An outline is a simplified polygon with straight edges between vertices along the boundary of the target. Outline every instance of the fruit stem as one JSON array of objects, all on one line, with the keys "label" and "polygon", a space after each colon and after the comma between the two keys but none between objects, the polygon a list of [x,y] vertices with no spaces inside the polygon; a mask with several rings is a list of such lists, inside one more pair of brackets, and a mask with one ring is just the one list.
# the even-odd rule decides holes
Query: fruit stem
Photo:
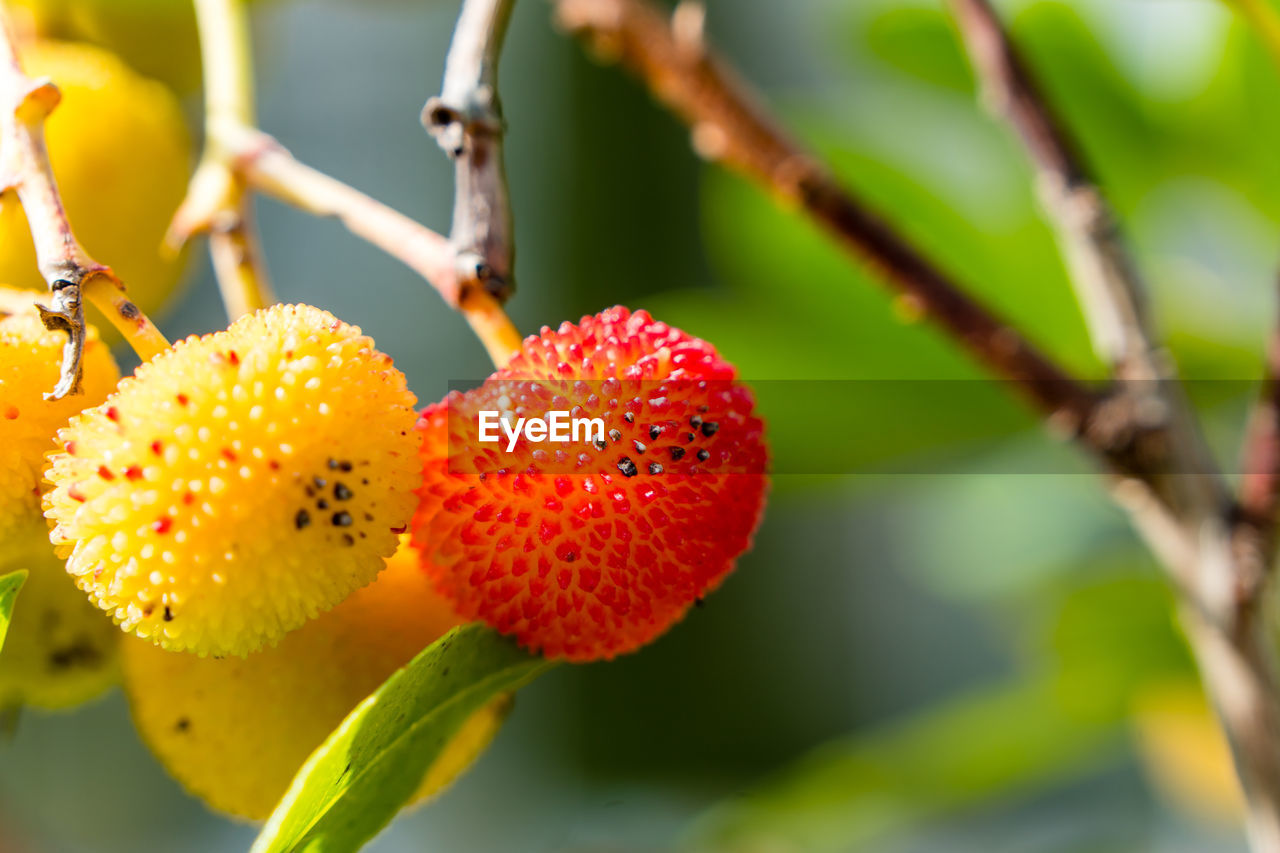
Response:
[{"label": "fruit stem", "polygon": [[166,239],[170,245],[179,246],[195,232],[208,233],[211,258],[226,311],[231,320],[275,303],[257,231],[253,224],[251,196],[233,164],[234,154],[220,145],[214,129],[220,126],[252,126],[255,120],[252,58],[247,9],[243,0],[194,0],[204,73],[206,125],[206,148],[183,203],[175,215]]},{"label": "fruit stem", "polygon": [[480,287],[461,288],[457,274],[456,255],[450,240],[377,200],[298,161],[273,138],[252,128],[223,125],[213,129],[218,147],[230,153],[241,178],[249,188],[268,194],[313,216],[337,218],[348,230],[402,262],[429,282],[448,304],[462,313],[497,365],[502,366],[519,347],[521,338],[495,298]]},{"label": "fruit stem", "polygon": [[58,88],[49,79],[33,80],[25,75],[20,62],[13,25],[7,10],[0,4],[0,169],[5,191],[15,190],[25,212],[36,253],[38,267],[52,292],[51,307],[38,306],[46,328],[65,331],[69,339],[63,351],[59,381],[47,399],[58,399],[79,392],[85,334],[83,299],[87,298],[118,327],[143,360],[168,347],[168,343],[143,312],[126,297],[123,286],[109,267],[94,260],[76,239],[61,199],[49,160],[43,124],[61,98]]},{"label": "fruit stem", "polygon": [[455,164],[455,195],[450,240],[454,248],[456,273],[465,291],[478,286],[502,302],[513,290],[513,225],[503,157],[504,124],[498,92],[498,63],[514,0],[464,0],[448,51],[441,94],[428,100],[421,114],[421,122]]}]

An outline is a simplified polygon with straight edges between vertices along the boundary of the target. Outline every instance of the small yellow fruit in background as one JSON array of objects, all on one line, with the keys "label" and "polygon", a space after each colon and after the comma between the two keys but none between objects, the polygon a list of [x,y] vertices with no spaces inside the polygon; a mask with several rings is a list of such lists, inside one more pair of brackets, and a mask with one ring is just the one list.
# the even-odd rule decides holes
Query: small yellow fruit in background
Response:
[{"label": "small yellow fruit in background", "polygon": [[34,308],[34,293],[0,287],[1,302],[19,310],[9,314],[0,309],[0,563],[5,559],[11,545],[21,540],[13,532],[34,520],[44,526],[40,514],[41,472],[46,463],[46,454],[55,449],[54,438],[57,430],[65,425],[70,417],[86,407],[101,403],[115,387],[120,375],[109,351],[92,327],[88,331],[83,363],[82,393],[54,401],[43,400],[43,394],[52,390],[58,381],[65,333],[46,330]]},{"label": "small yellow fruit in background", "polygon": [[58,434],[64,450],[51,456],[45,514],[57,524],[51,536],[81,589],[125,629],[170,649],[208,655],[246,654],[276,641],[375,579],[412,517],[420,477],[415,402],[404,376],[362,331],[311,305],[277,305],[242,318],[220,333],[186,339],[142,365],[105,402],[78,415]]},{"label": "small yellow fruit in background", "polygon": [[201,74],[199,46],[193,3],[189,0],[9,0],[26,19],[33,31],[43,37],[87,42],[115,53],[141,73],[162,81],[184,95],[199,87]]},{"label": "small yellow fruit in background", "polygon": [[1189,678],[1182,681],[1159,682],[1142,688],[1135,696],[1132,717],[1137,750],[1148,777],[1158,791],[1180,809],[1200,818],[1226,824],[1235,824],[1244,812],[1243,799],[1234,769],[1229,745],[1212,708],[1205,699],[1200,685]]},{"label": "small yellow fruit in background", "polygon": [[[375,583],[354,593],[338,607],[285,637],[278,646],[241,658],[212,659],[165,651],[144,641],[125,637],[124,666],[125,684],[138,731],[168,770],[188,791],[219,811],[254,820],[267,818],[309,755],[367,695],[420,651],[460,622],[418,567],[418,556],[405,540]],[[417,795],[419,799],[439,790],[465,769],[488,744],[502,722],[510,700],[505,697],[475,714],[429,769]]]},{"label": "small yellow fruit in background", "polygon": [[[175,256],[161,248],[169,220],[185,194],[191,163],[191,140],[177,99],[162,85],[138,75],[112,54],[88,45],[37,41],[24,47],[22,61],[29,77],[49,76],[62,92],[62,100],[48,120],[46,133],[50,159],[67,212],[78,239],[95,259],[111,266],[127,287],[130,297],[147,313],[157,312],[172,294],[186,266],[184,255]],[[0,201],[0,282],[43,291],[47,286],[39,273],[25,215],[14,193],[6,193]],[[92,307],[88,316],[101,324]]]},{"label": "small yellow fruit in background", "polygon": [[37,515],[24,528],[7,533],[6,556],[0,563],[0,573],[23,569],[30,571],[19,596],[0,656],[0,709],[26,705],[47,709],[67,708],[93,698],[118,681],[118,656],[123,635],[105,614],[91,604],[66,572],[64,563],[55,556],[44,520]]}]

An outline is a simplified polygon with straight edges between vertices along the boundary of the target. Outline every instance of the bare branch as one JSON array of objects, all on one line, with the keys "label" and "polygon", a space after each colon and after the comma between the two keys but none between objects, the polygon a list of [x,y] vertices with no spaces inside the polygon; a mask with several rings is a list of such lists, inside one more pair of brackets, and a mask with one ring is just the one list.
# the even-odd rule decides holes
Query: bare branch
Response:
[{"label": "bare branch", "polygon": [[49,161],[44,135],[44,122],[60,100],[60,92],[50,80],[30,80],[22,70],[11,21],[6,10],[0,7],[0,173],[5,191],[15,191],[25,211],[36,252],[38,266],[52,293],[51,307],[38,306],[46,328],[67,332],[68,340],[63,351],[59,383],[45,398],[57,399],[80,392],[85,329],[82,301],[86,298],[98,306],[144,359],[168,347],[168,343],[140,310],[125,298],[121,285],[110,268],[94,260],[77,241],[67,217]]},{"label": "bare branch", "polygon": [[949,0],[979,80],[987,108],[1006,119],[1021,136],[1037,172],[1038,189],[1058,231],[1099,357],[1113,366],[1116,376],[1126,379],[1155,379],[1143,285],[1120,240],[1112,215],[1065,130],[1060,125],[986,0]]},{"label": "bare branch", "polygon": [[451,240],[456,256],[456,276],[462,293],[476,284],[503,302],[513,290],[513,227],[503,157],[503,121],[497,86],[498,60],[514,0],[464,0],[449,50],[441,95],[429,99],[422,113],[423,124],[455,163],[456,185]]}]

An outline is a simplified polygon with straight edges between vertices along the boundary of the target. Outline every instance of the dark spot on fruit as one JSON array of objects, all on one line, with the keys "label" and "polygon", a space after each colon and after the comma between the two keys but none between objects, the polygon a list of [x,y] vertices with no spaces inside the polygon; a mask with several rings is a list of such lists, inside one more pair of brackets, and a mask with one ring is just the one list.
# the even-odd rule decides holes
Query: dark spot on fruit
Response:
[{"label": "dark spot on fruit", "polygon": [[399,535],[405,533],[407,529],[407,525],[400,525],[402,526],[394,527],[390,528],[390,532],[394,534]]},{"label": "dark spot on fruit", "polygon": [[616,442],[620,440],[622,436],[620,431],[616,429],[612,429],[609,433],[609,437],[612,441]]},{"label": "dark spot on fruit", "polygon": [[348,533],[343,533],[343,541],[346,546],[354,546],[355,542],[354,538]]},{"label": "dark spot on fruit", "polygon": [[697,458],[701,461],[708,461],[710,454],[706,449],[699,449],[697,453]]},{"label": "dark spot on fruit", "polygon": [[344,527],[351,526],[354,522],[352,516],[347,511],[341,511],[336,513],[332,517],[332,523],[336,526]]},{"label": "dark spot on fruit", "polygon": [[327,484],[327,480],[321,477],[313,477],[313,484],[318,488],[324,488]]},{"label": "dark spot on fruit", "polygon": [[327,461],[327,465],[329,469],[333,470],[337,470],[338,466],[338,460],[330,457]]},{"label": "dark spot on fruit", "polygon": [[268,460],[268,465],[271,470],[279,470],[281,466],[279,461],[274,459]]},{"label": "dark spot on fruit", "polygon": [[191,723],[188,718],[183,717],[178,719],[175,724],[175,730],[178,732],[187,732],[190,728]]},{"label": "dark spot on fruit", "polygon": [[718,422],[706,422],[702,424],[701,431],[705,437],[710,437],[716,434],[719,428]]},{"label": "dark spot on fruit", "polygon": [[164,609],[163,617],[163,621],[168,622],[172,621],[175,618],[170,608],[167,604]]},{"label": "dark spot on fruit", "polygon": [[361,482],[363,486],[364,485],[369,485],[369,480],[366,478],[362,478]]},{"label": "dark spot on fruit", "polygon": [[87,636],[79,635],[68,645],[50,651],[47,661],[51,669],[58,670],[63,670],[75,667],[92,667],[98,665],[101,661],[101,654],[97,648]]},{"label": "dark spot on fruit", "polygon": [[180,405],[185,406],[189,404],[189,398],[185,393],[180,393],[176,395],[176,400]]},{"label": "dark spot on fruit", "polygon": [[150,448],[151,452],[156,455],[161,455],[163,449],[163,445],[160,440],[156,440],[150,443]]},{"label": "dark spot on fruit", "polygon": [[316,505],[318,509],[322,510],[326,510],[329,506],[328,501],[322,498],[317,501]]},{"label": "dark spot on fruit", "polygon": [[602,451],[607,448],[607,443],[602,439],[597,439],[592,442],[596,449]]},{"label": "dark spot on fruit", "polygon": [[374,520],[374,516],[369,512],[365,512],[363,515],[365,521],[369,521],[370,522]]},{"label": "dark spot on fruit", "polygon": [[153,531],[160,535],[164,535],[170,531],[172,527],[172,519],[167,516],[158,519],[152,523],[151,527]]},{"label": "dark spot on fruit", "polygon": [[694,602],[694,606],[701,609],[704,605],[704,599],[700,596],[695,598]]},{"label": "dark spot on fruit", "polygon": [[124,319],[131,320],[136,320],[140,316],[140,312],[136,305],[130,301],[126,300],[120,304],[118,309],[119,313]]},{"label": "dark spot on fruit", "polygon": [[341,482],[335,484],[334,491],[334,497],[338,500],[350,500],[353,496],[353,492]]},{"label": "dark spot on fruit", "polygon": [[635,418],[634,413],[630,412],[625,412],[623,418],[628,423],[634,423]]},{"label": "dark spot on fruit", "polygon": [[695,415],[690,418],[689,423],[692,428],[697,429],[702,425],[703,421],[702,417],[699,415]]},{"label": "dark spot on fruit", "polygon": [[136,481],[142,478],[143,474],[142,469],[138,466],[134,465],[126,468],[124,475],[129,481]]},{"label": "dark spot on fruit", "polygon": [[344,460],[339,462],[339,470],[343,472],[350,472],[353,468],[353,464],[349,461]]},{"label": "dark spot on fruit", "polygon": [[692,443],[696,437],[694,433],[691,432],[686,434],[685,439],[686,443]]},{"label": "dark spot on fruit", "polygon": [[705,413],[709,411],[709,406],[705,405],[698,406],[698,412]]},{"label": "dark spot on fruit", "polygon": [[234,462],[238,459],[234,451],[230,448],[224,448],[220,451],[222,456],[229,461]]},{"label": "dark spot on fruit", "polygon": [[295,527],[300,530],[305,528],[310,525],[311,521],[309,513],[306,509],[300,509],[295,516]]},{"label": "dark spot on fruit", "polygon": [[638,473],[637,468],[633,461],[628,457],[623,457],[617,464],[619,471],[626,477],[633,477]]},{"label": "dark spot on fruit", "polygon": [[633,444],[635,448],[638,453],[643,454],[646,449],[646,445],[637,440],[633,440]]},{"label": "dark spot on fruit", "polygon": [[670,454],[673,461],[678,461],[684,457],[686,451],[680,447],[670,447]]},{"label": "dark spot on fruit", "polygon": [[657,440],[661,433],[661,427],[653,424],[650,428],[649,433],[651,440]]},{"label": "dark spot on fruit", "polygon": [[651,475],[661,474],[664,470],[662,464],[655,462],[651,462],[648,467],[648,470]]},{"label": "dark spot on fruit", "polygon": [[574,562],[577,556],[575,551],[569,551],[565,552],[562,558],[564,562]]}]

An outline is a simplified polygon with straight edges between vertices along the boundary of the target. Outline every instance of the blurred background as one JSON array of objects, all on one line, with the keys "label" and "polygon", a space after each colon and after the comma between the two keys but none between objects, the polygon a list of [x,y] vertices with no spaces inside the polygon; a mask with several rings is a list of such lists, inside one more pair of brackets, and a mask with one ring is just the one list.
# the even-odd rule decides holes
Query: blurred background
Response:
[{"label": "blurred background", "polygon": [[[779,473],[755,547],[720,591],[650,649],[612,663],[559,668],[522,692],[508,725],[478,765],[435,804],[402,817],[369,848],[375,851],[968,851],[1240,850],[1239,806],[1224,747],[1194,679],[1164,582],[1084,463],[1047,440],[1019,407],[986,390],[967,405],[909,393],[909,383],[848,383],[819,409],[795,403],[788,380],[965,380],[979,376],[943,338],[907,320],[888,295],[795,215],[775,209],[754,187],[695,160],[684,131],[627,76],[588,62],[578,44],[553,31],[546,2],[518,3],[501,69],[518,250],[513,318],[525,332],[624,302],[710,340],[759,385]],[[1104,183],[1150,283],[1160,324],[1197,393],[1215,444],[1230,465],[1273,305],[1280,209],[1280,76],[1251,32],[1216,0],[1027,0],[997,3]],[[709,36],[843,178],[964,281],[1078,371],[1099,374],[1021,151],[975,104],[972,79],[938,0],[708,0]],[[453,169],[417,123],[423,101],[436,92],[458,3],[439,0],[279,0],[254,6],[261,124],[299,157],[440,230],[449,227]],[[170,780],[139,741],[119,691],[68,714],[25,713],[0,746],[0,850],[10,853],[245,851],[256,831],[213,815]],[[315,303],[362,327],[396,358],[423,403],[489,370],[483,348],[419,278],[335,225],[262,200],[260,226],[280,299]],[[197,118],[196,53],[184,5],[174,0],[141,12],[120,44],[126,60],[176,86]],[[158,321],[171,339],[226,326],[202,246],[179,303]]]}]

